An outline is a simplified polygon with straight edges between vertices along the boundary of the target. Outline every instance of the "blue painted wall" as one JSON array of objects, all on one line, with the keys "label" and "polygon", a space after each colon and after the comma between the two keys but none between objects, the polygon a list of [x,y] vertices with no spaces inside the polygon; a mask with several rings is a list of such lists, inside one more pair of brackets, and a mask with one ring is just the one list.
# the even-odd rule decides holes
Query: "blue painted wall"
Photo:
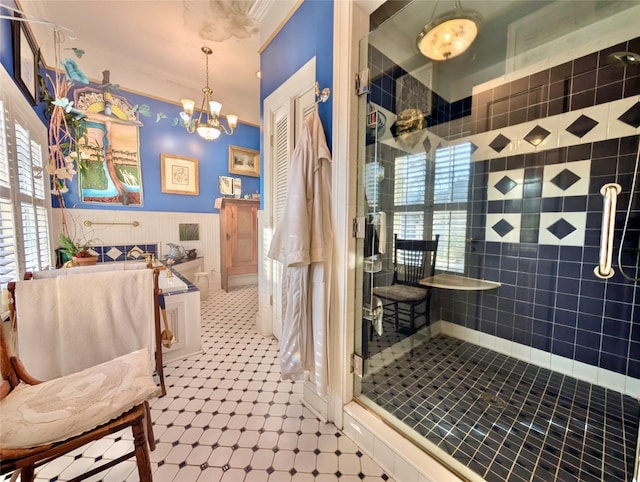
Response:
[{"label": "blue painted wall", "polygon": [[[263,116],[263,101],[285,81],[312,58],[316,56],[316,80],[320,83],[321,89],[327,87],[332,88],[333,70],[333,21],[334,9],[333,0],[305,0],[268,46],[261,54],[261,85],[260,89],[261,107],[261,120]],[[332,145],[332,111],[331,100],[319,106],[319,114],[324,127],[328,145]]]},{"label": "blue painted wall", "polygon": [[[240,123],[233,136],[223,136],[216,141],[208,142],[202,139],[196,134],[189,134],[181,127],[171,125],[172,119],[176,117],[181,109],[178,105],[160,101],[141,95],[127,92],[124,88],[116,94],[124,96],[132,105],[149,105],[152,116],[149,118],[140,116],[144,126],[140,128],[140,152],[144,198],[142,206],[131,206],[80,204],[78,195],[77,177],[69,184],[70,192],[65,195],[66,207],[85,209],[108,209],[179,212],[218,212],[213,207],[214,199],[220,196],[218,185],[218,176],[231,176],[228,172],[228,148],[230,144],[241,147],[258,150],[260,142],[260,128]],[[199,163],[200,194],[196,196],[166,194],[161,192],[160,174],[160,153],[197,158]],[[9,74],[13,76],[13,65],[11,31],[11,22],[7,20],[0,20],[0,61]],[[249,194],[259,192],[260,188],[260,179],[255,177],[231,175],[242,179],[242,191]],[[118,83],[117,66],[105,66],[103,68],[111,70],[111,78],[114,83]],[[167,117],[156,123],[156,114],[163,112]],[[11,14],[5,9],[0,8],[1,14]],[[82,60],[76,60],[82,69]]]},{"label": "blue painted wall", "polygon": [[[220,196],[218,184],[218,176],[229,176],[242,178],[242,193],[255,193],[259,191],[259,178],[247,176],[230,175],[228,171],[228,147],[230,145],[259,150],[259,128],[240,123],[232,136],[223,135],[218,140],[210,142],[204,140],[196,134],[188,134],[181,126],[172,126],[172,120],[177,117],[182,107],[136,94],[120,91],[115,95],[122,95],[133,105],[149,105],[152,117],[140,116],[140,120],[144,125],[139,129],[140,151],[144,197],[142,206],[105,206],[93,204],[80,204],[76,181],[65,196],[66,207],[92,209],[110,209],[187,212],[218,212],[212,208],[214,199]],[[199,159],[200,192],[198,196],[167,194],[161,192],[160,165],[160,153],[170,154]],[[111,71],[111,79],[117,84],[117,72]],[[166,114],[166,118],[156,121],[158,113]]]},{"label": "blue painted wall", "polygon": [[[12,48],[11,25],[11,21],[7,19],[0,19],[0,62],[8,73],[12,76],[14,71],[13,66]],[[0,6],[0,15],[12,15],[12,12]],[[16,8],[16,4],[11,0],[5,3],[12,7]]]}]

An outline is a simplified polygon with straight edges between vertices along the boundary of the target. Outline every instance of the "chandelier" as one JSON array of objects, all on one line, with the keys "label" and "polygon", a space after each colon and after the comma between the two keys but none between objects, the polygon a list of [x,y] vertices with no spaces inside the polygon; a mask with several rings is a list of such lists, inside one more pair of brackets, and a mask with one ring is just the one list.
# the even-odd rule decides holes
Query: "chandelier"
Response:
[{"label": "chandelier", "polygon": [[209,86],[209,56],[213,53],[209,47],[203,46],[201,49],[205,55],[206,65],[206,86],[202,89],[203,93],[203,98],[199,115],[197,120],[193,117],[194,113],[195,101],[188,99],[181,99],[183,110],[179,115],[188,133],[197,132],[201,137],[208,141],[216,140],[223,132],[228,135],[232,135],[237,125],[238,117],[231,114],[226,115],[228,128],[223,125],[220,121],[220,112],[223,105],[213,99],[213,92]]},{"label": "chandelier", "polygon": [[417,46],[420,52],[429,59],[439,61],[451,59],[465,52],[476,38],[482,19],[478,12],[461,8],[460,0],[455,0],[455,9],[434,19],[435,9],[438,2],[436,0],[431,20],[418,35]]}]

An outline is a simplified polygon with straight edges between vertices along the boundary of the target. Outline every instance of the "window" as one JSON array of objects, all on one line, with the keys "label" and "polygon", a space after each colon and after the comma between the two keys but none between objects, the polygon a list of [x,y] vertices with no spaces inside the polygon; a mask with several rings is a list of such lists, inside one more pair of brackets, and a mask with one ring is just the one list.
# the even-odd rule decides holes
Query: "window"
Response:
[{"label": "window", "polygon": [[467,208],[471,161],[471,145],[468,141],[457,145],[437,149],[435,159],[433,234],[440,234],[436,264],[436,268],[442,270],[463,273],[465,264],[466,229],[467,225]]},{"label": "window", "polygon": [[378,161],[365,164],[364,181],[365,194],[369,209],[373,211],[378,211],[380,204],[380,183],[384,178],[384,168]]},{"label": "window", "polygon": [[0,287],[5,288],[7,283],[22,276],[24,272],[45,269],[51,265],[51,257],[47,203],[49,193],[46,181],[47,175],[44,170],[43,151],[46,141],[46,130],[44,126],[4,69],[0,70],[2,89],[0,99]]},{"label": "window", "polygon": [[[395,159],[394,192],[394,202],[395,210],[393,218],[393,232],[401,239],[424,239],[425,233],[424,229],[426,190],[427,163],[425,154],[419,154],[399,157]],[[397,210],[400,205],[404,210]],[[399,263],[404,262],[400,258]]]},{"label": "window", "polygon": [[394,195],[394,205],[398,206],[421,205],[425,205],[426,181],[426,158],[424,154],[406,156],[395,158]]}]

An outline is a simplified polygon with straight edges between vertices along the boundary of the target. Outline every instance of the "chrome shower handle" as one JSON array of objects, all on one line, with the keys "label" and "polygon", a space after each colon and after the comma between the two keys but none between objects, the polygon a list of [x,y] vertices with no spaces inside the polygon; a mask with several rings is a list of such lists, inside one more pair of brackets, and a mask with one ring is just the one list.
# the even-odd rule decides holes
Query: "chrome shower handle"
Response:
[{"label": "chrome shower handle", "polygon": [[600,243],[599,262],[594,271],[595,276],[601,279],[609,279],[615,274],[612,265],[613,241],[614,236],[615,218],[617,199],[618,194],[621,192],[621,186],[616,183],[608,183],[601,188],[600,192],[603,196],[603,209],[601,230]]}]

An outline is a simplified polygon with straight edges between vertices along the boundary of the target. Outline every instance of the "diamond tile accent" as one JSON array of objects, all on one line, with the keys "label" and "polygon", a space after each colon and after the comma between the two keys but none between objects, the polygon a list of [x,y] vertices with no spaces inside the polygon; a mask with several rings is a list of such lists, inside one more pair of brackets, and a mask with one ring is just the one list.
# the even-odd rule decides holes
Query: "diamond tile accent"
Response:
[{"label": "diamond tile accent", "polygon": [[556,236],[559,240],[564,238],[576,230],[574,226],[564,219],[560,219],[551,225],[546,228],[549,232]]},{"label": "diamond tile accent", "polygon": [[469,142],[470,148],[470,153],[473,154],[478,148],[479,147],[472,142]]},{"label": "diamond tile accent", "polygon": [[576,174],[572,171],[568,169],[565,169],[549,181],[553,184],[564,191],[565,191],[582,178]]},{"label": "diamond tile accent", "polygon": [[113,260],[115,260],[119,258],[123,253],[121,250],[115,247],[110,248],[105,254],[107,256]]},{"label": "diamond tile accent", "polygon": [[528,142],[535,147],[542,143],[550,134],[550,131],[545,129],[540,126],[537,126],[529,132],[524,138]]},{"label": "diamond tile accent", "polygon": [[431,150],[432,145],[431,144],[430,138],[427,136],[426,136],[423,142],[423,146],[426,153],[429,153]]},{"label": "diamond tile accent", "polygon": [[581,116],[565,129],[568,132],[580,138],[581,138],[598,125],[598,122],[591,118],[582,114]]},{"label": "diamond tile accent", "polygon": [[501,134],[499,134],[489,145],[493,150],[499,153],[512,142],[512,141],[505,136]]},{"label": "diamond tile accent", "polygon": [[503,237],[514,229],[516,229],[510,223],[503,219],[500,220],[500,221],[492,226],[492,229],[498,234],[502,237]]},{"label": "diamond tile accent", "polygon": [[635,104],[619,117],[617,118],[621,121],[635,128],[640,127],[640,102],[638,102]]},{"label": "diamond tile accent", "polygon": [[142,258],[142,253],[146,251],[143,249],[136,245],[128,251],[132,254],[127,257],[135,259]]},{"label": "diamond tile accent", "polygon": [[508,176],[504,176],[501,180],[496,183],[494,187],[503,194],[507,194],[509,192],[517,186],[517,183],[509,177]]}]

